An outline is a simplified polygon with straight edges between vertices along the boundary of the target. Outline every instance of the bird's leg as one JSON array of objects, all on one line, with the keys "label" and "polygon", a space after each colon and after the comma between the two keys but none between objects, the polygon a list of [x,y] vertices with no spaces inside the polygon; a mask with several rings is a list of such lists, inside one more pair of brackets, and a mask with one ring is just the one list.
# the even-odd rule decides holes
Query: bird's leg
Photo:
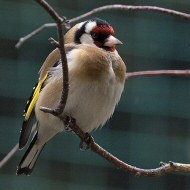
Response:
[{"label": "bird's leg", "polygon": [[76,119],[75,119],[70,116],[64,116],[63,120],[65,125],[65,130],[67,131],[71,131],[75,132],[75,134],[79,135],[79,136],[81,139],[79,146],[80,150],[83,151],[84,151],[90,148],[92,142],[94,142],[94,140],[92,136],[88,133],[84,133],[77,125],[76,123]]},{"label": "bird's leg", "polygon": [[90,148],[91,143],[95,140],[93,138],[89,133],[85,133],[83,139],[82,137],[79,145],[79,147],[81,151],[85,151]]},{"label": "bird's leg", "polygon": [[69,127],[72,125],[76,124],[76,120],[70,116],[65,116],[64,119],[65,129],[64,127],[66,133],[67,132],[73,132],[73,130]]}]

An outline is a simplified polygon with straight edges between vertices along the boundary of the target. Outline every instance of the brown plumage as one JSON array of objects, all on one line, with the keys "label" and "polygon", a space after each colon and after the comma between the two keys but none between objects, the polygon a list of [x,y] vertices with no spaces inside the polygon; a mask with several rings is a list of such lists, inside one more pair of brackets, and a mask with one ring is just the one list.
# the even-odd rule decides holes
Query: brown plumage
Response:
[{"label": "brown plumage", "polygon": [[[103,126],[107,120],[111,117],[124,89],[126,68],[124,63],[114,47],[121,42],[113,36],[114,34],[113,28],[106,21],[96,18],[91,20],[84,22],[78,24],[68,31],[64,38],[66,43],[65,47],[67,55],[69,74],[69,93],[65,109],[63,114],[71,116],[76,119],[77,123],[84,132],[91,132],[99,127]],[[40,78],[37,88],[41,89],[37,98],[35,94],[33,98],[37,99],[32,111],[33,114],[36,119],[37,131],[29,147],[19,165],[17,171],[18,175],[23,174],[30,175],[41,152],[45,144],[58,133],[64,131],[65,127],[62,121],[58,118],[50,114],[40,111],[40,106],[55,108],[58,104],[61,96],[62,86],[62,66],[60,63],[60,54],[58,49],[55,49],[46,59],[40,71]],[[20,143],[23,137],[25,143],[30,136],[24,136],[27,134],[27,125],[31,126],[30,119],[25,119],[24,130],[22,129]],[[48,71],[48,75],[44,82],[42,81],[46,75]],[[40,83],[43,83],[42,87],[38,88]],[[27,112],[26,115],[30,115]]]}]

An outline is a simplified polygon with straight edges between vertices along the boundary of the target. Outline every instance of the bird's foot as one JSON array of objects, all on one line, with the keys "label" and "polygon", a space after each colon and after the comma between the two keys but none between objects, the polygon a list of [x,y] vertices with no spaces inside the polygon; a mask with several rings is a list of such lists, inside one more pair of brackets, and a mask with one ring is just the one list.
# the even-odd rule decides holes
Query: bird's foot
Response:
[{"label": "bird's foot", "polygon": [[89,149],[91,144],[92,143],[94,139],[93,138],[89,133],[85,133],[85,135],[83,139],[81,139],[79,146],[79,147],[81,151],[85,151]]},{"label": "bird's foot", "polygon": [[64,119],[65,127],[64,126],[65,132],[73,132],[73,130],[69,127],[77,122],[76,121],[76,120],[70,116],[66,116]]}]

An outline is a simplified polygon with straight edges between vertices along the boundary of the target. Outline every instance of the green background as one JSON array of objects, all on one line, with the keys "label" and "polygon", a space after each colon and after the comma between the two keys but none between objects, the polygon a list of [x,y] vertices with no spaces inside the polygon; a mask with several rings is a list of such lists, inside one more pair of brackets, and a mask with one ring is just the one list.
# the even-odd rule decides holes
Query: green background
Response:
[{"label": "green background", "polygon": [[[186,77],[151,76],[131,78],[126,82],[125,91],[114,115],[102,130],[95,131],[93,135],[99,144],[112,153],[128,163],[143,168],[156,168],[160,161],[173,161],[185,163],[190,163],[190,87],[190,78]],[[74,190],[86,189],[93,190],[178,190],[190,190],[190,175],[184,173],[172,174],[158,178],[137,177],[119,170],[109,163],[91,151],[81,152],[78,147],[79,139],[75,135],[65,134],[60,134],[49,142],[39,159],[34,171],[30,177],[15,175],[16,167],[25,151],[19,151],[9,163],[0,170],[0,189],[19,190],[65,189]],[[27,99],[38,78],[38,71],[45,58],[53,48],[47,40],[51,36],[56,38],[56,28],[47,29],[24,44],[22,48],[18,50],[14,47],[19,38],[29,33],[41,25],[52,21],[48,14],[34,1],[14,0],[0,0],[0,129],[0,159],[2,159],[18,141],[20,128],[22,124],[22,114]],[[147,70],[172,69],[190,69],[190,22],[173,16],[152,12],[136,12],[110,11],[94,15],[110,22],[115,28],[116,36],[125,44],[117,48],[127,66],[129,72]],[[107,0],[102,1],[68,0],[48,0],[61,15],[65,15],[69,19],[102,5],[118,3],[140,5],[150,5],[159,6],[189,13],[190,9],[190,0],[159,0],[149,1],[119,0],[115,1]]]}]

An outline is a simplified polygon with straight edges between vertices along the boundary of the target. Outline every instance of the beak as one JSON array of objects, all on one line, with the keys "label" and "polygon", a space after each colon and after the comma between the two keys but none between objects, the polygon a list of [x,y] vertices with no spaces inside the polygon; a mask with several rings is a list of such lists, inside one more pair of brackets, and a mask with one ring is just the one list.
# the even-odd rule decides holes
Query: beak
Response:
[{"label": "beak", "polygon": [[116,45],[120,45],[123,44],[121,41],[114,37],[115,36],[110,35],[106,40],[104,44],[104,46],[112,47]]}]

